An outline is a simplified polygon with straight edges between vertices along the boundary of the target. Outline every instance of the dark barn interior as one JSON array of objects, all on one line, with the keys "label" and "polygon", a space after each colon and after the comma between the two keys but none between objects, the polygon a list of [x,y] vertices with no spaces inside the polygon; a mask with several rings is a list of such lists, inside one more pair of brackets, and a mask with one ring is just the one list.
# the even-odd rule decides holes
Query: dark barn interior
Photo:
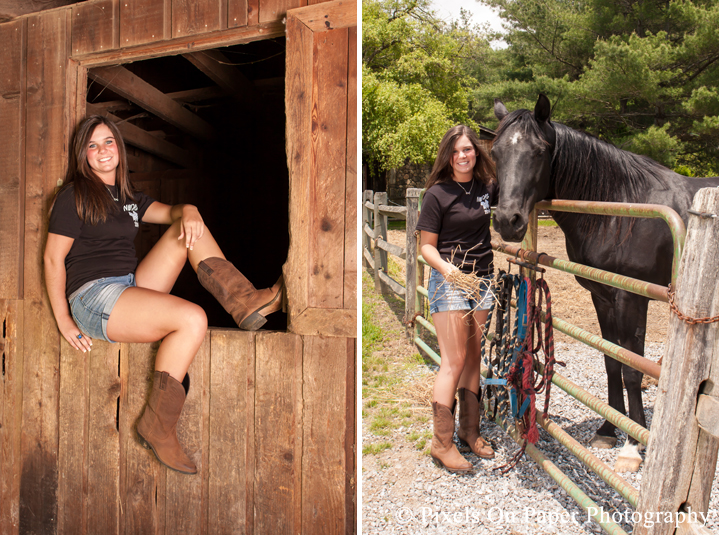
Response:
[{"label": "dark barn interior", "polygon": [[[151,59],[118,66],[89,69],[86,113],[108,115],[119,124],[127,145],[131,180],[135,186],[157,200],[168,204],[187,203],[196,205],[227,258],[259,288],[272,285],[280,275],[288,251],[288,174],[285,149],[285,38],[275,38],[225,48]],[[198,303],[205,309],[211,326],[236,327],[232,319],[202,287],[188,263],[171,293]],[[154,225],[143,225],[136,244],[141,259],[164,230]],[[286,314],[280,312],[270,315],[264,329],[287,330]]]}]

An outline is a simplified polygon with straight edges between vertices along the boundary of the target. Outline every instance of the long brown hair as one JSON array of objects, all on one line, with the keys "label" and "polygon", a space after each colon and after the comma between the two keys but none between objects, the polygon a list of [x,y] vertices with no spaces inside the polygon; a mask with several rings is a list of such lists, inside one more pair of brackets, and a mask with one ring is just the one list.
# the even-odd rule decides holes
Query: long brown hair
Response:
[{"label": "long brown hair", "polygon": [[103,181],[97,176],[88,163],[87,156],[88,145],[91,137],[96,127],[101,124],[109,128],[115,140],[118,150],[119,163],[116,169],[116,182],[118,197],[124,205],[128,200],[135,201],[134,190],[129,179],[126,150],[123,138],[117,127],[111,120],[99,115],[93,115],[86,118],[78,126],[72,144],[69,164],[64,185],[60,192],[74,184],[75,203],[78,215],[84,223],[93,225],[106,221],[109,213],[118,209]]},{"label": "long brown hair", "polygon": [[473,130],[465,125],[457,125],[446,132],[439,145],[438,154],[425,186],[428,190],[433,184],[450,182],[453,176],[452,161],[453,153],[456,142],[461,136],[465,135],[473,146],[476,156],[476,162],[473,171],[473,179],[488,184],[496,179],[496,170],[495,165],[480,142],[479,138]]}]

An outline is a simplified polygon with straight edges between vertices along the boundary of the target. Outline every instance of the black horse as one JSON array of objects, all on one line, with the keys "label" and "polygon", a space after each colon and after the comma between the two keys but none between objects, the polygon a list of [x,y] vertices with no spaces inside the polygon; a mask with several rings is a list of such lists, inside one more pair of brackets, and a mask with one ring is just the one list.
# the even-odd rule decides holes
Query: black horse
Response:
[{"label": "black horse", "polygon": [[[493,226],[506,241],[521,241],[526,231],[530,214],[538,200],[561,199],[662,204],[673,208],[685,221],[695,193],[701,188],[719,186],[719,178],[690,178],[677,174],[649,158],[624,151],[589,135],[550,121],[551,104],[545,95],[540,95],[533,112],[523,109],[510,112],[499,99],[495,99],[494,112],[500,122],[491,152],[496,163],[500,193]],[[553,212],[552,216],[565,234],[567,254],[572,261],[666,286],[670,281],[673,250],[671,233],[664,221]],[[603,337],[640,355],[644,353],[648,298],[576,277],[579,284],[590,291]],[[605,355],[605,365],[608,377],[608,404],[625,415],[622,379],[627,390],[630,418],[646,427],[641,391],[642,373]],[[641,461],[636,440],[631,437],[617,459],[616,470],[637,470]],[[615,426],[606,420],[590,443],[595,447],[613,447],[616,443]]]}]

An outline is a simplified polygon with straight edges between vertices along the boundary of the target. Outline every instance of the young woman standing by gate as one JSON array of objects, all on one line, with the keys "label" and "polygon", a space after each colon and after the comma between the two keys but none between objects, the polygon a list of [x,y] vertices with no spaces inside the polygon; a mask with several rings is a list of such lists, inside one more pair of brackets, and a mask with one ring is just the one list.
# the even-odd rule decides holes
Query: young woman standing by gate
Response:
[{"label": "young woman standing by gate", "polygon": [[[480,347],[483,328],[494,299],[491,290],[491,280],[493,255],[490,243],[490,207],[498,196],[494,164],[480,145],[478,135],[467,126],[459,125],[449,130],[442,139],[434,166],[428,179],[417,228],[421,233],[421,254],[432,268],[428,286],[430,310],[437,333],[441,356],[440,369],[434,384],[433,401],[434,434],[430,454],[437,465],[453,472],[469,472],[473,467],[459,452],[453,442],[455,425],[456,391],[459,396],[459,439],[481,458],[494,458],[492,447],[479,435],[481,391],[480,386]],[[482,291],[478,302],[445,280],[449,273],[457,269],[482,277]]]},{"label": "young woman standing by gate", "polygon": [[[282,278],[270,289],[258,290],[225,258],[194,205],[168,206],[133,190],[128,174],[125,145],[115,124],[102,116],[91,116],[81,123],[74,138],[66,182],[57,195],[51,212],[48,238],[44,254],[46,286],[58,328],[70,345],[84,352],[90,351],[93,338],[114,342],[152,342],[163,339],[156,355],[154,381],[148,404],[136,427],[141,442],[152,449],[162,464],[184,473],[196,474],[196,466],[178,444],[176,426],[190,386],[186,373],[205,336],[208,321],[201,307],[169,293],[185,263],[189,261],[201,282],[233,317],[241,329],[256,330],[265,322],[264,316],[281,308]],[[141,221],[171,226],[138,265],[133,242]]]}]

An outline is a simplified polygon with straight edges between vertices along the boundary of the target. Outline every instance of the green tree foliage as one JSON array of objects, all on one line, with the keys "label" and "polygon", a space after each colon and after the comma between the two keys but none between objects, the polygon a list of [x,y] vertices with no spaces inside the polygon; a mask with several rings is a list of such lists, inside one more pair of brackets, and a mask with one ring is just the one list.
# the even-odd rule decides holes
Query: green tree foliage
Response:
[{"label": "green tree foliage", "polygon": [[362,0],[362,136],[363,158],[374,171],[383,171],[400,166],[407,161],[415,163],[433,162],[440,139],[447,129],[456,124],[469,121],[470,89],[477,86],[477,80],[472,77],[468,65],[489,53],[489,46],[470,25],[466,17],[458,23],[447,24],[438,19],[429,6],[429,0]]},{"label": "green tree foliage", "polygon": [[547,93],[554,105],[553,118],[576,128],[584,130],[634,152],[645,154],[669,166],[680,165],[700,175],[714,173],[719,152],[719,3],[711,0],[484,0],[499,9],[508,29],[505,39],[509,46],[506,50],[494,51],[487,60],[496,75],[477,86],[473,94],[474,119],[489,126],[497,125],[492,113],[492,99],[499,96],[510,109],[521,107],[532,108],[539,92]]}]

